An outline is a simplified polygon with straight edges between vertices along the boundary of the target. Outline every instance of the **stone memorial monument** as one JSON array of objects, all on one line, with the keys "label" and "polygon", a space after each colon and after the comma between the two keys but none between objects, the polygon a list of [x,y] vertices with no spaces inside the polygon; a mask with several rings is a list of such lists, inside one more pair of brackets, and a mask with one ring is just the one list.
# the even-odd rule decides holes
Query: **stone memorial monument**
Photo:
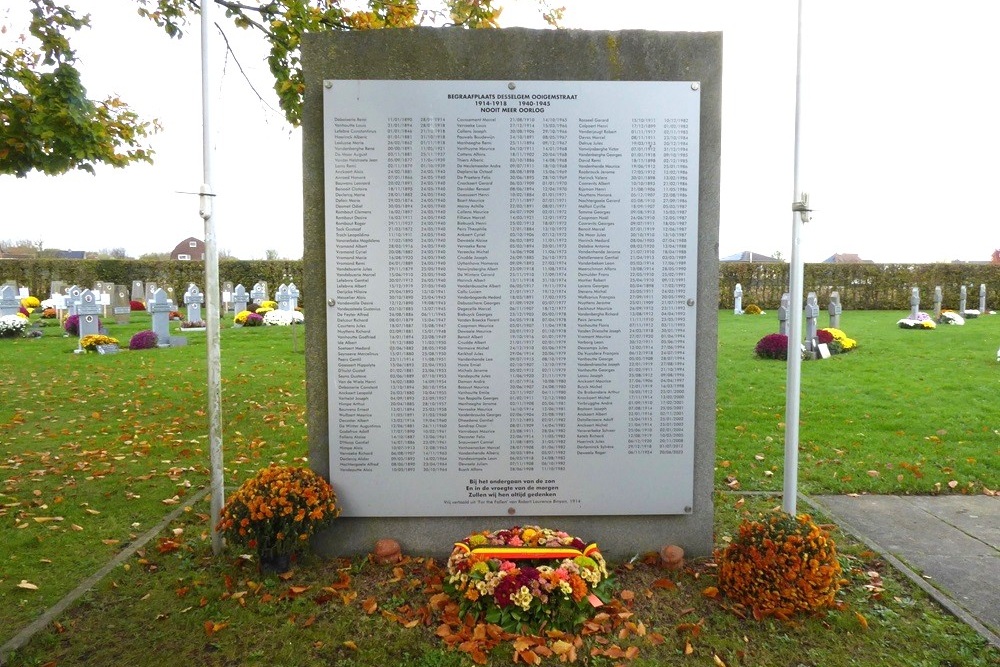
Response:
[{"label": "stone memorial monument", "polygon": [[986,288],[985,284],[981,284],[979,291],[979,305],[980,315],[987,315],[986,306]]},{"label": "stone memorial monument", "polygon": [[447,554],[457,538],[504,523],[546,525],[597,541],[609,557],[644,553],[674,542],[691,554],[709,555],[712,549],[717,316],[721,37],[718,33],[599,32],[530,30],[474,31],[424,29],[304,35],[303,143],[306,282],[310,325],[306,330],[310,465],[333,482],[345,512],[316,542],[318,549],[341,554],[371,552],[375,538],[390,534],[414,553]]},{"label": "stone memorial monument", "polygon": [[134,280],[132,284],[130,296],[130,301],[140,301],[145,303],[146,295],[145,287],[143,281],[139,280]]},{"label": "stone memorial monument", "polygon": [[267,300],[267,290],[261,282],[256,282],[252,288],[250,294],[250,300],[258,305],[262,304],[263,302]]},{"label": "stone memorial monument", "polygon": [[300,292],[298,288],[294,283],[295,282],[290,282],[288,286],[289,302],[289,309],[293,311],[298,310],[298,303],[300,296]]},{"label": "stone memorial monument", "polygon": [[67,297],[66,301],[68,316],[77,315],[79,314],[78,310],[80,303],[83,290],[78,285],[74,285],[67,289]]},{"label": "stone memorial monument", "polygon": [[743,293],[742,287],[740,283],[737,283],[734,292],[734,315],[742,315],[743,313],[742,299]]},{"label": "stone memorial monument", "polygon": [[59,280],[50,281],[50,288],[49,292],[50,298],[54,298],[58,294],[64,294],[66,286],[64,281]]},{"label": "stone memorial monument", "polygon": [[830,300],[828,305],[829,321],[829,327],[839,329],[840,327],[840,316],[842,312],[842,307],[840,301],[840,296],[838,291],[832,291],[830,295]]},{"label": "stone memorial monument", "polygon": [[88,335],[94,335],[100,333],[100,324],[99,317],[101,313],[101,308],[96,294],[92,290],[86,289],[81,291],[79,303],[77,307],[77,314],[79,317],[79,336],[81,340]]},{"label": "stone memorial monument", "polygon": [[5,284],[0,287],[0,316],[14,315],[18,314],[20,307],[20,299],[18,298],[16,288],[8,284]]},{"label": "stone memorial monument", "polygon": [[789,293],[784,293],[781,298],[779,307],[777,313],[779,324],[778,333],[787,336],[789,331],[788,317],[789,307]]},{"label": "stone memorial monument", "polygon": [[804,314],[805,324],[805,344],[807,352],[815,353],[817,350],[817,322],[819,310],[817,296],[815,292],[808,292]]},{"label": "stone memorial monument", "polygon": [[936,286],[934,293],[934,318],[936,322],[941,317],[942,305],[942,290],[941,286]]},{"label": "stone memorial monument", "polygon": [[169,314],[173,309],[173,305],[168,299],[165,291],[155,287],[151,294],[147,308],[151,314],[151,329],[157,336],[159,347],[169,347],[171,344],[171,339],[169,325]]},{"label": "stone memorial monument", "polygon": [[958,314],[964,317],[966,315],[967,307],[967,288],[964,284],[960,288],[960,296]]},{"label": "stone memorial monument", "polygon": [[911,291],[910,304],[910,319],[917,319],[919,312],[920,303],[919,288],[914,286]]},{"label": "stone memorial monument", "polygon": [[292,309],[289,306],[289,298],[288,287],[284,284],[280,284],[276,292],[276,301],[278,305],[278,310],[283,311],[288,311]]},{"label": "stone memorial monument", "polygon": [[131,316],[130,297],[128,289],[125,285],[117,285],[113,293],[112,304],[112,311],[116,324],[129,324]]},{"label": "stone memorial monument", "polygon": [[[157,284],[153,282],[146,282],[145,285],[145,296],[144,303],[146,304],[147,310],[149,310],[149,306],[152,302],[152,298],[154,293],[158,288]],[[170,300],[168,295],[164,291],[164,299]]]},{"label": "stone memorial monument", "polygon": [[184,294],[184,301],[187,306],[187,320],[192,323],[202,322],[201,310],[201,306],[204,302],[204,295],[193,282]]},{"label": "stone memorial monument", "polygon": [[179,301],[176,297],[175,290],[172,286],[160,286],[166,292],[167,298],[174,306],[174,311],[178,310]]},{"label": "stone memorial monument", "polygon": [[237,284],[233,291],[233,304],[235,313],[239,313],[246,310],[248,305],[248,297],[245,288],[242,284]]}]

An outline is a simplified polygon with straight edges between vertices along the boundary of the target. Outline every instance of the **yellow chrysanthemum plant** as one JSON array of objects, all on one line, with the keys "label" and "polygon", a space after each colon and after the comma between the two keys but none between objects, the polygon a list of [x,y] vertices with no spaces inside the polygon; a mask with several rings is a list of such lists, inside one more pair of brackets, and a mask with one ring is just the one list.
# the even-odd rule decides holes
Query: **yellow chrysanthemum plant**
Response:
[{"label": "yellow chrysanthemum plant", "polygon": [[589,544],[564,532],[533,526],[526,526],[497,531],[476,533],[456,544],[447,564],[448,574],[444,582],[444,591],[458,602],[462,616],[470,615],[481,621],[497,625],[509,632],[535,634],[547,629],[573,632],[596,613],[598,608],[612,598],[612,582],[604,560],[596,544]]},{"label": "yellow chrysanthemum plant", "polygon": [[89,352],[93,352],[97,351],[99,346],[110,345],[119,345],[118,339],[101,334],[91,334],[83,337],[80,341],[80,347]]},{"label": "yellow chrysanthemum plant", "polygon": [[836,605],[835,598],[843,579],[835,545],[828,532],[815,524],[807,514],[793,517],[785,513],[777,512],[770,516],[741,522],[738,534],[726,548],[715,553],[718,569],[719,590],[730,600],[750,610],[757,620],[771,616],[785,621],[798,613],[816,613]]},{"label": "yellow chrysanthemum plant", "polygon": [[340,513],[336,495],[331,485],[322,477],[306,467],[290,466],[271,464],[247,480],[227,499],[218,527],[230,545],[255,551],[262,560],[303,553],[307,548],[310,538],[333,521]]}]

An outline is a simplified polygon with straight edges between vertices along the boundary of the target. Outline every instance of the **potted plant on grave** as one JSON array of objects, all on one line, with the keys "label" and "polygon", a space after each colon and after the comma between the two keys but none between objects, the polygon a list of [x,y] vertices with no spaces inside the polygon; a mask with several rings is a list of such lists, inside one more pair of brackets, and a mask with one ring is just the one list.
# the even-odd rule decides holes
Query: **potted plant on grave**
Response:
[{"label": "potted plant on grave", "polygon": [[130,338],[129,345],[130,350],[152,349],[157,347],[158,343],[158,336],[153,330],[143,330],[136,333]]},{"label": "potted plant on grave", "polygon": [[264,322],[264,317],[248,310],[244,310],[236,314],[234,318],[234,326],[241,327],[247,327],[262,326]]},{"label": "potted plant on grave", "polygon": [[88,352],[96,352],[100,346],[109,345],[117,346],[119,343],[118,339],[102,334],[91,334],[83,337],[80,341],[80,347]]},{"label": "potted plant on grave", "polygon": [[20,337],[24,335],[29,323],[28,319],[18,314],[6,315],[0,317],[0,338],[9,338]]},{"label": "potted plant on grave", "polygon": [[310,538],[327,525],[340,514],[335,492],[328,482],[309,468],[272,464],[244,482],[227,500],[217,527],[229,543],[256,552],[261,571],[285,572],[292,557],[305,551]]},{"label": "potted plant on grave", "polygon": [[753,520],[747,518],[739,525],[739,533],[726,548],[715,552],[718,569],[719,590],[736,605],[749,609],[756,620],[771,616],[783,621],[798,613],[815,613],[834,606],[842,575],[835,544],[828,531],[814,523],[809,515],[792,516],[782,512]]}]

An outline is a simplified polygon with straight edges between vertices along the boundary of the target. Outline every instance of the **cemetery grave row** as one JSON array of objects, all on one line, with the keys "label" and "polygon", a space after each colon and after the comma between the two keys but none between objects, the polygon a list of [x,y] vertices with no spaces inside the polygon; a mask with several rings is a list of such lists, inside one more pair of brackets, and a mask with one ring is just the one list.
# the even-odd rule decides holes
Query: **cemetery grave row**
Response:
[{"label": "cemetery grave row", "polygon": [[[961,286],[959,297],[959,308],[955,311],[943,309],[943,292],[941,287],[937,286],[934,291],[934,317],[920,311],[920,294],[918,286],[911,289],[909,315],[897,322],[898,327],[913,329],[932,329],[939,323],[962,325],[968,319],[991,313],[987,308],[986,301],[987,289],[985,284],[981,284],[979,290],[979,309],[968,309],[968,297],[966,285]],[[803,346],[805,355],[810,358],[824,358],[828,356],[819,340],[817,333],[817,321],[819,314],[818,298],[816,292],[808,292],[803,310],[805,326]],[[829,322],[828,328],[834,330],[841,329],[840,319],[843,312],[838,291],[831,291],[828,304]],[[789,294],[787,292],[782,295],[778,312],[778,333],[788,337]],[[737,282],[733,292],[735,315],[762,312],[757,308],[743,308],[743,287]]]},{"label": "cemetery grave row", "polygon": [[[95,351],[105,354],[117,351],[118,341],[109,337],[101,325],[101,318],[113,317],[116,324],[128,325],[134,310],[148,310],[151,318],[151,330],[159,347],[185,345],[186,339],[170,334],[169,321],[178,317],[173,287],[162,288],[153,283],[133,282],[130,291],[128,286],[99,282],[91,289],[73,285],[68,287],[57,281],[52,282],[50,299],[39,301],[30,296],[28,289],[9,281],[0,286],[0,317],[19,317],[31,313],[24,305],[43,307],[43,317],[53,317],[63,325],[68,334],[76,335],[80,340],[76,352]],[[276,310],[279,316],[263,320],[263,324],[290,324],[304,321],[298,307],[300,292],[294,283],[280,285],[275,294],[276,301],[269,301],[268,285],[263,281],[255,284],[249,293],[242,284],[224,283],[220,297],[226,313],[235,312],[240,314],[252,307],[263,313]],[[192,282],[182,295],[187,318],[181,325],[181,331],[203,331],[206,325],[202,316],[202,306],[205,302],[205,294]],[[16,331],[23,334],[25,326]],[[36,329],[35,334],[40,335],[41,331]]]}]

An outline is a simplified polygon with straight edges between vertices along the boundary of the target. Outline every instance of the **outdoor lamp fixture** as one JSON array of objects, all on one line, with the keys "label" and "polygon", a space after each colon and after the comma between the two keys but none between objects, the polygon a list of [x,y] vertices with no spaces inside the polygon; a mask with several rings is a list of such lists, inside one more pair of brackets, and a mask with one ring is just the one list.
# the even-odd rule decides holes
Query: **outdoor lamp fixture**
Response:
[{"label": "outdoor lamp fixture", "polygon": [[810,214],[813,209],[809,208],[809,198],[808,193],[804,192],[801,195],[801,201],[793,202],[792,207],[793,212],[798,212],[803,223],[809,222],[811,218]]}]

